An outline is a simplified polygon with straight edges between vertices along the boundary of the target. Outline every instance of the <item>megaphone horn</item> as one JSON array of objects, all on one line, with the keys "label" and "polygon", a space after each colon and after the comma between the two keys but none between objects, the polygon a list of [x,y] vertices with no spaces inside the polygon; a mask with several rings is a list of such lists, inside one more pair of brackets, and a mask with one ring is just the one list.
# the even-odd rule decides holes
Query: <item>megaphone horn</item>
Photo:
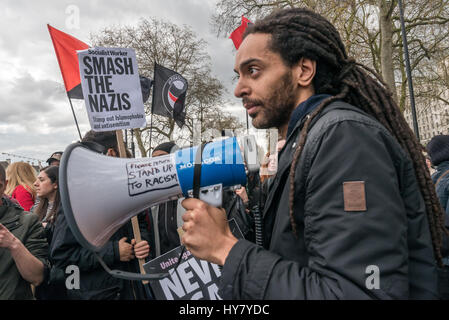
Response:
[{"label": "megaphone horn", "polygon": [[[60,191],[63,209],[69,226],[78,242],[87,249],[97,252],[101,249],[115,232],[131,218],[147,208],[167,201],[189,196],[193,189],[195,157],[198,147],[181,149],[172,154],[151,158],[132,159],[108,157],[90,150],[84,145],[80,143],[75,143],[68,146],[64,152],[60,165]],[[241,184],[246,184],[246,175],[242,155],[237,141],[235,137],[206,144],[202,154],[200,184],[202,188],[219,185],[225,187]]]}]

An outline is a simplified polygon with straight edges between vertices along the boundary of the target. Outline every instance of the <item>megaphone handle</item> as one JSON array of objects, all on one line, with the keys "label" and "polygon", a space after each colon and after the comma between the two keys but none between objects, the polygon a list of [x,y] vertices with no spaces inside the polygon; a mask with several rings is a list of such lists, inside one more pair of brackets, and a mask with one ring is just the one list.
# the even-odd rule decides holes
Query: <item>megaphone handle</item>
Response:
[{"label": "megaphone handle", "polygon": [[[120,158],[126,158],[127,156],[123,138],[123,134],[122,130],[116,130],[117,145],[119,150],[119,154]],[[141,241],[141,237],[139,225],[137,216],[135,216],[131,219],[132,223],[132,225],[134,236],[134,240],[135,238],[137,244]],[[146,274],[145,269],[144,271],[143,264],[145,263],[144,259],[138,259],[139,266],[141,274]],[[148,284],[148,281],[143,281],[142,280],[143,284]]]},{"label": "megaphone handle", "polygon": [[102,259],[96,252],[92,251],[92,252],[98,261],[102,266],[107,273],[114,277],[127,280],[142,280],[143,283],[146,279],[155,280],[163,279],[171,274],[169,272],[146,274],[140,274],[118,270],[111,270]]}]

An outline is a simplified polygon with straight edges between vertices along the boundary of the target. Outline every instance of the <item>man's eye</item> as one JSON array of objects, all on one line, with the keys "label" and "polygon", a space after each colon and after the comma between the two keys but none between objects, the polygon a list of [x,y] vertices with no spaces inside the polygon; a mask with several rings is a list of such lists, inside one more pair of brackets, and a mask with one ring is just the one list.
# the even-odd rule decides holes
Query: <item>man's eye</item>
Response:
[{"label": "man's eye", "polygon": [[258,72],[259,70],[258,69],[254,67],[250,67],[248,70],[249,73],[253,75],[254,74]]}]

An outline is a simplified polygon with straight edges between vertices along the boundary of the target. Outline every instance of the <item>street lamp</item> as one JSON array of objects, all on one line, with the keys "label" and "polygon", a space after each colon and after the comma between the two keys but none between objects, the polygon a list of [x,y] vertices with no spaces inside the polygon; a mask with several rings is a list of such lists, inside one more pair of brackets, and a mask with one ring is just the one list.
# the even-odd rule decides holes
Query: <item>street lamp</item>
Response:
[{"label": "street lamp", "polygon": [[408,47],[406,34],[403,9],[401,0],[398,1],[400,16],[402,34],[402,37],[404,49],[404,58],[405,58],[407,78],[409,87],[410,99],[411,109],[415,134],[419,142],[420,140],[417,119],[416,115],[414,95],[410,64],[409,57]]}]

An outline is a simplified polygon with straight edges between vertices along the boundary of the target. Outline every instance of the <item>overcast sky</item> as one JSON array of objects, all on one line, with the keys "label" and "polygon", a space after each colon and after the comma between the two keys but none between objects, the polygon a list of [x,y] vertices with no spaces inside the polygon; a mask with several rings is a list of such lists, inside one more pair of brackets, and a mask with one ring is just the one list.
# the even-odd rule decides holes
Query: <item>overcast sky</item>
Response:
[{"label": "overcast sky", "polygon": [[[156,17],[176,24],[190,26],[197,35],[208,42],[208,51],[211,57],[213,75],[225,84],[232,105],[228,107],[244,121],[245,115],[241,102],[232,95],[233,64],[235,52],[231,39],[217,38],[210,25],[212,15],[215,9],[215,1],[209,0],[124,0],[48,1],[2,0],[2,16],[0,23],[0,160],[11,158],[13,162],[27,159],[15,158],[1,153],[10,153],[45,160],[54,151],[64,150],[66,146],[79,138],[65,91],[61,74],[47,27],[47,23],[89,44],[89,35],[111,25],[137,25],[140,18]],[[72,99],[82,135],[90,129],[85,108],[84,101]],[[74,15],[79,9],[79,24],[77,27]]]}]

